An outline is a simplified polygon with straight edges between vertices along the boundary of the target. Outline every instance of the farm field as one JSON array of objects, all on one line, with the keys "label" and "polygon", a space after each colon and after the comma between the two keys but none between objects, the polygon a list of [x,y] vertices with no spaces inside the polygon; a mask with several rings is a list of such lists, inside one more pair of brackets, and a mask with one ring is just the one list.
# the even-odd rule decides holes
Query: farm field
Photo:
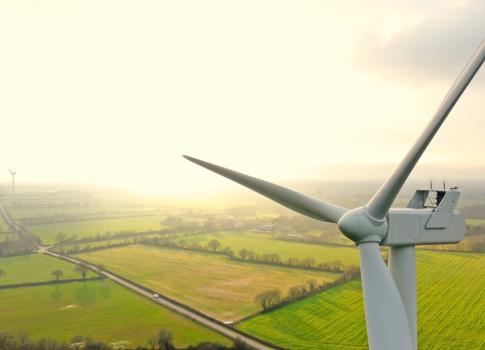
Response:
[{"label": "farm field", "polygon": [[0,243],[1,243],[8,240],[12,237],[13,234],[4,232],[0,232]]},{"label": "farm field", "polygon": [[[41,282],[50,281],[55,279],[51,273],[55,270],[61,270],[64,274],[62,279],[68,279],[81,278],[80,274],[74,271],[75,265],[43,254],[34,254],[30,255],[23,255],[12,257],[0,257],[0,268],[5,272],[4,276],[0,277],[0,285],[17,284],[31,282]],[[89,271],[86,278],[94,277],[96,275],[93,272]]]},{"label": "farm field", "polygon": [[259,254],[272,253],[276,253],[280,255],[283,261],[291,257],[302,258],[310,257],[315,259],[318,263],[339,260],[345,265],[359,265],[359,258],[357,249],[353,246],[347,247],[303,243],[278,240],[271,238],[271,235],[251,232],[216,232],[218,233],[192,235],[183,238],[188,244],[193,243],[198,243],[202,245],[207,245],[207,242],[213,239],[217,239],[222,245],[222,247],[228,246],[236,252],[243,248],[252,250]]},{"label": "farm field", "polygon": [[271,289],[279,288],[284,295],[289,287],[303,283],[312,278],[316,279],[319,283],[333,280],[340,275],[325,272],[278,267],[232,261],[225,257],[208,253],[195,252],[137,245],[125,247],[102,250],[76,255],[78,257],[97,264],[103,264],[107,269],[197,309],[223,321],[233,321],[257,312],[260,308],[252,301],[258,293]]},{"label": "farm field", "polygon": [[1,216],[0,217],[0,233],[9,232],[10,232],[10,229],[6,222],[5,222]]},{"label": "farm field", "polygon": [[0,290],[0,329],[13,334],[28,333],[31,338],[38,339],[43,337],[55,339],[61,341],[69,341],[75,335],[89,336],[95,339],[118,344],[131,348],[141,345],[148,346],[147,339],[163,328],[172,331],[175,346],[184,347],[203,341],[215,341],[225,343],[229,342],[226,338],[183,317],[159,306],[109,281],[91,281],[87,282]]},{"label": "farm field", "polygon": [[75,236],[79,239],[86,237],[96,236],[98,234],[104,234],[108,232],[114,233],[126,231],[137,231],[160,230],[162,227],[160,222],[166,217],[161,215],[149,215],[151,216],[128,217],[124,218],[108,219],[94,220],[76,221],[50,224],[32,225],[27,228],[40,238],[44,244],[52,244],[56,243],[56,236],[60,233],[65,234],[68,238]]},{"label": "farm field", "polygon": [[466,222],[467,225],[476,226],[484,226],[485,224],[485,219],[467,219]]},{"label": "farm field", "polygon": [[[418,292],[419,348],[425,350],[453,350],[458,349],[475,350],[484,349],[485,339],[485,254],[449,253],[419,251],[417,255],[418,271]],[[360,282],[354,281],[266,314],[260,315],[238,324],[237,328],[256,336],[295,350],[318,350],[367,349],[363,305],[360,286]]]},{"label": "farm field", "polygon": [[122,207],[114,205],[97,205],[95,206],[76,206],[72,207],[60,206],[32,207],[13,207],[7,208],[12,218],[21,222],[24,218],[60,217],[61,216],[85,216],[87,217],[95,215],[117,216],[132,215],[148,215],[161,214],[162,212],[154,208],[144,207]]}]

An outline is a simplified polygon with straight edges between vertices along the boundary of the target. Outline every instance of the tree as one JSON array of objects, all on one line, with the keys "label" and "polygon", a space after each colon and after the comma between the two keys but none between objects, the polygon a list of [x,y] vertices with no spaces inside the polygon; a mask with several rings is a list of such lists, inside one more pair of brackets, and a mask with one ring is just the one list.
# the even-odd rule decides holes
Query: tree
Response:
[{"label": "tree", "polygon": [[59,281],[61,277],[62,279],[63,273],[61,270],[56,270],[52,271],[52,276],[53,276],[57,279],[55,280]]},{"label": "tree", "polygon": [[64,233],[61,232],[57,234],[55,238],[56,240],[56,242],[61,243],[65,241],[67,237],[66,236]]},{"label": "tree", "polygon": [[263,310],[267,310],[272,307],[280,303],[281,301],[281,294],[280,290],[276,289],[272,289],[274,290],[269,290],[261,293],[255,296],[254,302],[258,304],[262,307]]},{"label": "tree", "polygon": [[291,258],[288,258],[286,263],[288,264],[286,265],[293,266],[298,266],[300,264],[300,260],[298,258],[294,257],[289,257]]},{"label": "tree", "polygon": [[310,292],[314,292],[317,288],[318,283],[315,279],[311,279],[307,281],[307,282],[309,289]]},{"label": "tree", "polygon": [[272,263],[276,264],[280,264],[281,262],[281,258],[279,254],[270,254],[270,259]]},{"label": "tree", "polygon": [[87,266],[83,265],[76,265],[75,269],[74,267],[74,272],[80,273],[82,277],[83,281],[84,279],[85,281],[88,270]]},{"label": "tree", "polygon": [[84,346],[83,350],[111,350],[114,348],[108,344],[98,341],[94,341],[90,339],[88,339]]},{"label": "tree", "polygon": [[208,242],[208,247],[214,251],[215,252],[220,246],[221,248],[221,243],[217,240],[216,239],[212,239],[212,240]]},{"label": "tree", "polygon": [[226,256],[231,259],[234,259],[235,255],[234,251],[229,247],[225,247],[223,251]]},{"label": "tree", "polygon": [[159,349],[162,350],[173,350],[175,349],[173,343],[172,335],[170,331],[163,329],[161,329],[158,334],[158,341]]},{"label": "tree", "polygon": [[301,262],[304,267],[311,268],[315,267],[315,259],[311,258],[306,258],[301,261],[303,262]]},{"label": "tree", "polygon": [[242,260],[245,260],[247,256],[248,250],[246,249],[243,249],[239,250],[238,254]]},{"label": "tree", "polygon": [[254,299],[254,301],[255,303],[260,305],[263,310],[267,310],[267,307],[268,309],[270,303],[269,302],[270,297],[268,293],[269,292],[263,292],[258,294],[257,294]]},{"label": "tree", "polygon": [[305,285],[299,285],[291,287],[290,287],[288,291],[288,296],[290,300],[293,300],[304,296],[308,293],[307,292]]},{"label": "tree", "polygon": [[[336,260],[332,262],[332,266],[333,270],[337,272],[342,270],[342,264],[340,260]],[[388,260],[386,257],[385,261],[387,262]]]},{"label": "tree", "polygon": [[299,288],[294,286],[292,287],[290,287],[288,291],[288,298],[291,300],[293,300],[299,297]]},{"label": "tree", "polygon": [[148,340],[149,345],[150,345],[152,350],[155,350],[156,345],[157,347],[158,341],[158,337],[156,336],[151,336]]}]

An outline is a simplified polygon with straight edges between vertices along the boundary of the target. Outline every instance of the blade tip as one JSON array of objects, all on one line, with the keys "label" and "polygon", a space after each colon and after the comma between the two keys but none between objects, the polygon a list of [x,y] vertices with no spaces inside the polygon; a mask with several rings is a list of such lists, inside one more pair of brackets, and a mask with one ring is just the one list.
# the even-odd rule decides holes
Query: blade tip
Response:
[{"label": "blade tip", "polygon": [[198,159],[184,154],[183,157],[188,160],[194,163],[199,164],[201,163],[201,160]]}]

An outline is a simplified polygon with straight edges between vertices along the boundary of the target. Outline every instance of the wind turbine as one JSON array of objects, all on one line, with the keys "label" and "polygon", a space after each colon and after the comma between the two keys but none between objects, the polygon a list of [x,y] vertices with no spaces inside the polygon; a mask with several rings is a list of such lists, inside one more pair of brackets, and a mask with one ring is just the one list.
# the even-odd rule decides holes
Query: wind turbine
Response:
[{"label": "wind turbine", "polygon": [[[417,350],[416,272],[415,246],[422,244],[438,244],[457,243],[463,239],[465,231],[464,217],[455,207],[460,193],[454,189],[446,190],[417,190],[406,208],[396,209],[391,206],[400,190],[423,153],[457,101],[485,60],[485,39],[464,68],[441,103],[432,119],[393,173],[365,205],[351,210],[307,196],[274,184],[188,156],[183,156],[193,162],[255,191],[282,205],[302,214],[321,221],[336,223],[343,234],[357,244],[360,254],[360,264],[368,340],[370,350]],[[389,266],[386,265],[380,254],[379,245],[389,246]],[[436,197],[431,206],[428,200],[432,195]]]},{"label": "wind turbine", "polygon": [[11,170],[8,166],[7,168],[9,172],[12,177],[12,194],[14,194],[15,186],[15,182],[16,170]]}]

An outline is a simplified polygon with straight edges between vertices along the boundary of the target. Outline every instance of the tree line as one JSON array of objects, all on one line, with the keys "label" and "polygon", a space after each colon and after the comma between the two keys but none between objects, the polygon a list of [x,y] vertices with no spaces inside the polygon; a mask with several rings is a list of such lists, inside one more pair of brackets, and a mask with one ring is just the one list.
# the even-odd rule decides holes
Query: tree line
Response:
[{"label": "tree line", "polygon": [[[112,350],[125,348],[116,345],[114,346],[105,342],[94,340],[92,338],[83,336],[73,336],[70,342],[61,342],[51,339],[42,338],[38,340],[32,340],[28,335],[24,333],[17,335],[12,335],[6,332],[0,332],[0,350]],[[225,346],[217,343],[207,342],[202,342],[184,349],[175,347],[171,332],[165,329],[161,329],[158,333],[147,340],[149,347],[143,346],[136,347],[136,350],[251,350],[253,349],[243,342],[239,340],[234,341],[233,346]]]},{"label": "tree line", "polygon": [[126,239],[122,242],[116,243],[112,243],[109,241],[106,242],[106,244],[103,244],[92,246],[88,244],[82,247],[79,245],[75,245],[69,248],[65,248],[61,246],[56,248],[56,251],[62,254],[74,254],[93,251],[112,248],[125,246],[135,244],[137,243],[138,238],[134,238],[130,240]]},{"label": "tree line", "polygon": [[93,236],[89,236],[78,238],[78,236],[74,234],[75,235],[68,236],[62,232],[60,232],[56,235],[55,239],[58,245],[69,243],[85,243],[127,238],[138,237],[145,235],[158,233],[159,234],[169,234],[173,232],[172,230],[168,229],[159,229],[157,230],[151,230],[140,232],[133,230],[126,230],[118,232],[113,233],[109,231],[103,233],[99,233]]},{"label": "tree line", "polygon": [[156,214],[146,212],[140,213],[133,213],[121,212],[117,214],[109,213],[98,213],[62,214],[45,216],[41,215],[32,217],[23,217],[18,219],[21,224],[26,225],[37,225],[59,223],[77,221],[86,221],[106,219],[113,219],[131,217],[135,217],[155,215]]},{"label": "tree line", "polygon": [[157,246],[197,251],[202,251],[211,253],[224,255],[233,260],[256,263],[297,268],[339,273],[343,272],[345,268],[341,261],[337,260],[329,262],[317,262],[313,257],[301,258],[291,257],[283,260],[280,255],[276,253],[271,253],[259,254],[251,250],[244,248],[236,252],[228,246],[223,248],[221,243],[215,239],[210,240],[205,246],[195,242],[189,244],[183,238],[176,242],[174,239],[159,237],[149,237],[149,238],[138,239],[138,243]]},{"label": "tree line", "polygon": [[355,279],[360,279],[360,271],[358,267],[354,266],[351,266],[334,281],[324,281],[319,284],[317,280],[313,279],[308,280],[305,284],[300,284],[290,287],[289,288],[285,297],[283,297],[280,289],[272,289],[262,292],[255,296],[254,301],[256,304],[260,306],[263,312],[275,309],[301,299],[314,295],[318,293],[345,283]]}]

